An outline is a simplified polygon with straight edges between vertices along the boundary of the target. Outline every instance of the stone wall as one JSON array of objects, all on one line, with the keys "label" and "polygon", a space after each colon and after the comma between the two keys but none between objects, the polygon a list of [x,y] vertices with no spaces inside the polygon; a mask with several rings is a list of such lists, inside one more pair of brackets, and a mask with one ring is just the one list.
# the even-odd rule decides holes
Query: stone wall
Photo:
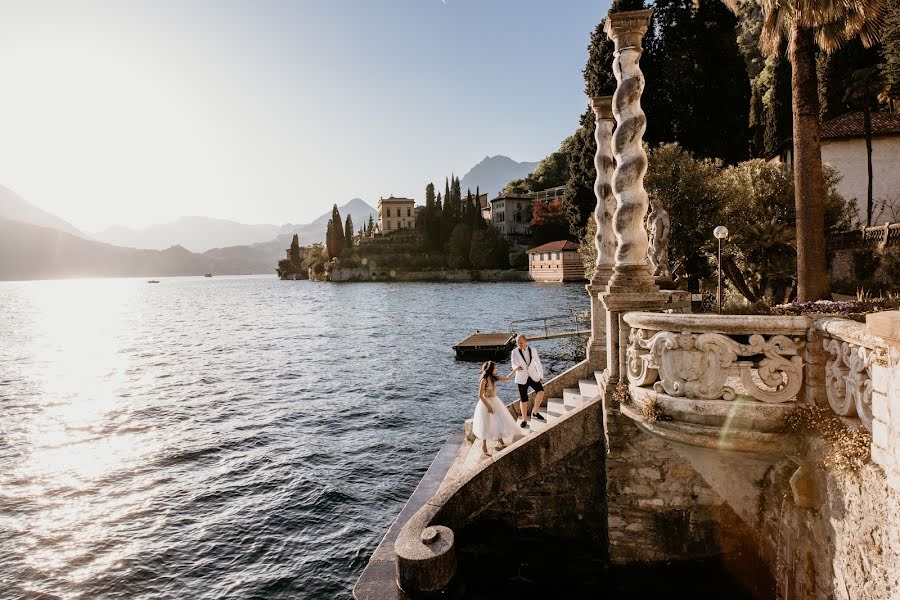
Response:
[{"label": "stone wall", "polygon": [[850,294],[855,292],[856,288],[874,284],[879,284],[896,290],[900,282],[895,280],[895,274],[900,263],[900,246],[895,245],[882,248],[877,246],[863,246],[856,248],[840,248],[832,251],[829,266],[829,277],[838,292]]},{"label": "stone wall", "polygon": [[[850,600],[885,600],[900,598],[900,494],[885,483],[884,475],[876,465],[868,464],[857,472],[845,474],[810,466],[807,486],[815,501],[811,508],[804,508],[800,497],[793,494],[790,479],[798,469],[796,463],[786,460],[772,468],[764,483],[760,499],[759,532],[761,552],[775,575],[779,600],[833,599]],[[814,440],[806,454],[811,464],[821,464],[821,444]]]},{"label": "stone wall", "polygon": [[607,460],[607,498],[610,560],[614,563],[644,562],[689,559],[732,552],[742,540],[752,539],[750,531],[724,501],[698,473],[662,439],[642,431],[631,419],[621,414],[616,404],[612,403],[605,411],[609,449]]},{"label": "stone wall", "polygon": [[412,271],[380,270],[374,271],[359,268],[349,269],[335,268],[330,271],[329,280],[335,282],[357,282],[380,281],[413,282],[514,282],[531,281],[531,276],[527,271],[507,270],[500,270]]}]

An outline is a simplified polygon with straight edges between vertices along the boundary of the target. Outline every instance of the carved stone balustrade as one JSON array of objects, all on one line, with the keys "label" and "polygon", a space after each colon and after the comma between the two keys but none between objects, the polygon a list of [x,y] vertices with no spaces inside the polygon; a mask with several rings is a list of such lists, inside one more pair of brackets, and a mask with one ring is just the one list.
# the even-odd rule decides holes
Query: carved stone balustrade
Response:
[{"label": "carved stone balustrade", "polygon": [[786,449],[785,419],[794,406],[804,382],[804,355],[810,319],[803,317],[708,315],[631,312],[624,315],[625,325],[619,339],[627,342],[623,371],[627,374],[631,403],[621,406],[622,412],[636,421],[643,428],[668,440],[700,447],[759,453],[780,453]]},{"label": "carved stone balustrade", "polygon": [[868,334],[865,324],[841,318],[826,318],[817,320],[815,326],[816,330],[822,334],[822,344],[826,353],[825,372],[825,389],[828,403],[834,412],[840,416],[851,419],[857,419],[867,431],[872,432],[873,412],[872,400],[873,396],[873,368],[877,365],[886,365],[888,360],[888,348],[882,338]]}]

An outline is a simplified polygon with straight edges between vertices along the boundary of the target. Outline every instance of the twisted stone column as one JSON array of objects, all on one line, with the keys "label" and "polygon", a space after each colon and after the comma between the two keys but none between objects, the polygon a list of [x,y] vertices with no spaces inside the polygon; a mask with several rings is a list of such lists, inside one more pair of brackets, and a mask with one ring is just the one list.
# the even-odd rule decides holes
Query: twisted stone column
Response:
[{"label": "twisted stone column", "polygon": [[597,148],[594,161],[596,170],[594,189],[597,202],[594,214],[596,226],[595,246],[597,251],[597,257],[594,274],[592,280],[593,285],[605,286],[613,272],[616,248],[616,237],[613,225],[613,219],[616,209],[616,199],[612,190],[612,184],[615,167],[611,144],[613,128],[615,121],[612,109],[613,96],[604,96],[591,98],[591,105],[595,118],[595,137]]},{"label": "twisted stone column", "polygon": [[593,277],[586,287],[591,299],[592,332],[587,347],[587,357],[593,368],[599,370],[605,369],[607,365],[606,311],[598,295],[605,290],[613,271],[615,259],[616,239],[613,227],[613,218],[616,207],[616,200],[611,187],[614,171],[614,164],[611,141],[615,121],[612,110],[612,96],[591,97],[591,105],[595,118],[595,137],[597,148],[594,160],[596,171],[594,190],[597,202],[594,212],[594,217],[596,226],[595,245],[597,255]]},{"label": "twisted stone column", "polygon": [[613,13],[609,13],[604,30],[615,45],[613,70],[617,81],[617,88],[612,100],[612,109],[617,125],[612,141],[616,165],[612,185],[617,205],[612,223],[618,243],[615,256],[614,271],[608,286],[610,292],[636,293],[657,291],[647,258],[648,237],[643,225],[648,209],[648,197],[643,185],[643,180],[647,167],[647,156],[642,146],[642,137],[646,128],[646,117],[639,102],[644,88],[644,79],[639,63],[642,52],[641,41],[649,26],[651,9]]}]

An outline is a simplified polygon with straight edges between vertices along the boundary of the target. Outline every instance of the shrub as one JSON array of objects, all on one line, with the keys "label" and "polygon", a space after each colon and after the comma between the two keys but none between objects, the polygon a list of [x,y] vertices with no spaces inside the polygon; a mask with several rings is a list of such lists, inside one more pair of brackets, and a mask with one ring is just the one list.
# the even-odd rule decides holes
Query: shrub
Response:
[{"label": "shrub", "polygon": [[515,251],[510,253],[508,257],[510,268],[518,270],[528,270],[528,254],[524,251]]},{"label": "shrub", "polygon": [[473,267],[479,269],[504,269],[509,267],[509,244],[494,227],[489,227],[473,233],[471,244],[470,261]]}]

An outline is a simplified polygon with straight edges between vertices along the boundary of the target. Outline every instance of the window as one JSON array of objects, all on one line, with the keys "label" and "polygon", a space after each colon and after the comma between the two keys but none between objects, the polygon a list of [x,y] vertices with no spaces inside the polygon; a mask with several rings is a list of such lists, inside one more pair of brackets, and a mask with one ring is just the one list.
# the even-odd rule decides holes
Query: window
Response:
[{"label": "window", "polygon": [[407,211],[407,217],[411,217],[412,208],[408,208]]},{"label": "window", "polygon": [[385,224],[385,230],[387,231],[391,229],[390,222],[391,221],[386,221]]},{"label": "window", "polygon": [[515,215],[515,222],[520,223],[522,222],[522,213],[520,212],[516,212]]},{"label": "window", "polygon": [[388,208],[386,210],[386,215],[387,217],[391,217],[391,210],[392,209]]}]

